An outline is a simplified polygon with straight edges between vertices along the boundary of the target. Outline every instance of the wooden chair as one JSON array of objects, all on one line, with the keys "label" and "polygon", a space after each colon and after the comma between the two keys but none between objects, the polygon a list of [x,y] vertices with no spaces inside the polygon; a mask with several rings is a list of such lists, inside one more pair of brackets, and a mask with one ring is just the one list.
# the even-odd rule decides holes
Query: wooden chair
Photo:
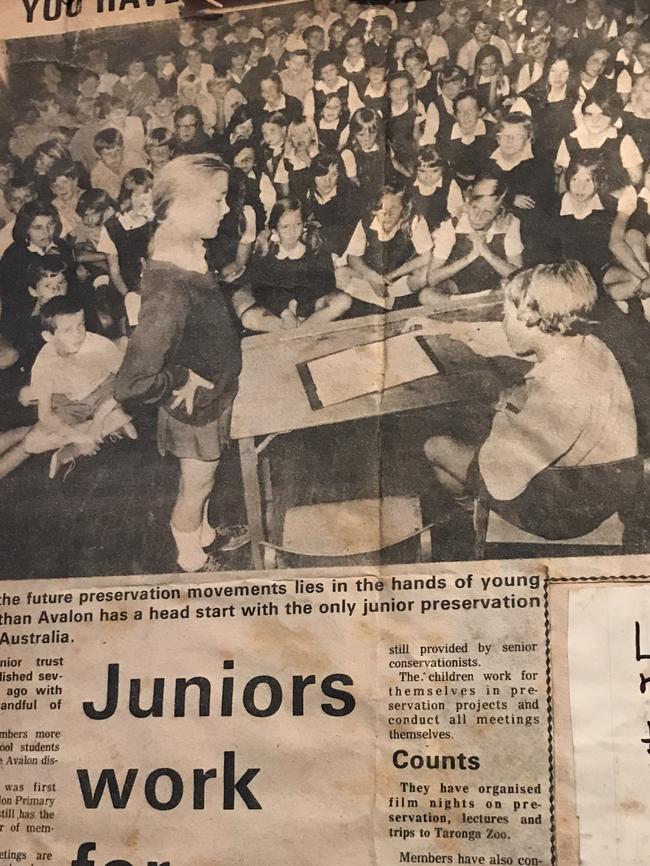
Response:
[{"label": "wooden chair", "polygon": [[380,499],[361,499],[301,506],[289,508],[285,515],[281,544],[264,543],[265,568],[275,568],[283,554],[309,558],[352,558],[374,554],[416,538],[418,543],[417,561],[431,561],[430,526],[423,525],[419,498],[407,496],[388,496]]},{"label": "wooden chair", "polygon": [[[521,529],[493,510],[491,498],[485,489],[481,490],[474,503],[475,559],[486,559],[486,548],[492,547],[495,552],[505,547],[504,556],[564,555],[581,554],[601,555],[630,552],[625,523],[621,515],[637,501],[644,491],[649,462],[639,456],[607,465],[608,469],[619,475],[622,482],[616,491],[602,490],[602,496],[609,512],[599,524],[586,533],[575,537],[549,538]],[[576,474],[575,499],[578,507],[586,498],[582,494],[579,478]],[[567,472],[567,467],[550,467],[545,473]],[[593,488],[588,494],[593,497]]]}]

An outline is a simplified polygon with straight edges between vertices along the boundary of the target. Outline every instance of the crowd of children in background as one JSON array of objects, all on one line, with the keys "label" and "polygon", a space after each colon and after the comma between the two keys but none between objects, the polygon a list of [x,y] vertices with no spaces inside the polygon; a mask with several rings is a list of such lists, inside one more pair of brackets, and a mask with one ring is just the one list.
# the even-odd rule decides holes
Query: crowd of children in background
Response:
[{"label": "crowd of children in background", "polygon": [[111,51],[110,31],[96,33],[96,43],[68,64],[42,63],[32,66],[28,100],[20,96],[25,73],[13,64],[13,117],[6,130],[6,151],[0,155],[0,386],[4,433],[0,433],[0,478],[36,451],[57,449],[50,474],[75,455],[94,453],[106,435],[136,435],[129,418],[113,403],[109,384],[138,317],[141,272],[153,230],[152,188],[159,170],[177,156],[208,152],[220,155],[232,169],[218,233],[205,241],[207,261],[246,333],[288,328],[493,289],[520,267],[574,258],[587,265],[601,295],[630,317],[650,312],[650,164],[650,14],[643,0],[435,0],[365,5],[352,0],[317,0],[142,29],[136,54]]}]

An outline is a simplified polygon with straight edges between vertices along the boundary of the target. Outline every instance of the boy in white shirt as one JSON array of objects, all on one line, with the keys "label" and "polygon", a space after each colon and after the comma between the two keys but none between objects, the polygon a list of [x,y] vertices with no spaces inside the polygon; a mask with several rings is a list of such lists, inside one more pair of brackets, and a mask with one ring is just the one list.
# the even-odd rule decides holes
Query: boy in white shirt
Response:
[{"label": "boy in white shirt", "polygon": [[112,433],[122,432],[134,439],[137,435],[130,418],[113,398],[113,382],[122,362],[122,354],[110,340],[86,331],[83,307],[77,300],[69,296],[54,297],[42,306],[41,315],[45,345],[38,355],[32,369],[31,388],[38,405],[38,423],[25,438],[25,449],[29,454],[55,450],[50,466],[50,478],[54,478],[61,464],[72,463],[79,455],[91,456],[98,452],[104,439]]}]

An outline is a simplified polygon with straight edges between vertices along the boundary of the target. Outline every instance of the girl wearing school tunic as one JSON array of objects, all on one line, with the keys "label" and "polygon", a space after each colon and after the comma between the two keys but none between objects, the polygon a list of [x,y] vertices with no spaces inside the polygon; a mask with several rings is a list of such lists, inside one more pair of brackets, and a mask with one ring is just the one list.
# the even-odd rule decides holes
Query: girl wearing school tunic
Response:
[{"label": "girl wearing school tunic", "polygon": [[350,123],[350,135],[347,147],[340,153],[346,176],[359,188],[362,201],[367,207],[373,202],[383,186],[386,172],[386,161],[385,138],[382,117],[371,108],[360,108],[352,117]]},{"label": "girl wearing school tunic", "polygon": [[482,115],[477,96],[472,90],[461,91],[454,101],[454,112],[456,120],[446,139],[440,133],[437,138],[437,148],[453,170],[458,185],[463,191],[477,179],[493,148],[494,124],[489,114]]},{"label": "girl wearing school tunic", "polygon": [[574,111],[578,100],[576,85],[571,80],[571,71],[568,60],[560,56],[550,64],[542,81],[543,86],[537,92],[523,94],[532,117],[538,156],[548,162],[554,163],[561,140],[572,132],[575,127]]},{"label": "girl wearing school tunic", "polygon": [[435,303],[441,295],[458,294],[468,294],[498,288],[501,279],[522,266],[523,247],[519,230],[519,221],[504,210],[505,188],[498,180],[487,178],[478,181],[468,194],[466,206],[461,214],[444,222],[434,234],[434,247],[427,277],[427,287],[420,292],[419,299],[422,304]]},{"label": "girl wearing school tunic", "polygon": [[336,55],[330,52],[323,52],[318,56],[314,71],[314,75],[317,80],[314,87],[305,98],[303,109],[305,117],[313,120],[320,116],[327,95],[336,93],[340,97],[343,108],[343,114],[346,119],[363,104],[353,83],[340,74],[339,59]]},{"label": "girl wearing school tunic", "polygon": [[421,216],[413,213],[409,193],[404,189],[393,186],[385,186],[367,215],[358,222],[345,253],[347,265],[336,269],[337,286],[353,296],[367,302],[375,296],[383,298],[389,294],[391,286],[399,280],[407,293],[419,291],[426,283],[426,275],[431,253],[432,241],[426,222]]},{"label": "girl wearing school tunic", "polygon": [[[560,253],[563,258],[577,258],[587,266],[599,287],[637,281],[645,275],[626,237],[626,228],[638,204],[635,189],[630,185],[613,191],[607,182],[606,170],[601,163],[588,156],[582,155],[571,162],[566,174],[567,188],[560,201],[556,234]],[[625,294],[625,289],[611,289],[617,296]]]},{"label": "girl wearing school tunic", "polygon": [[428,143],[432,143],[438,140],[438,137],[445,139],[449,136],[451,129],[455,122],[454,109],[454,101],[459,94],[467,85],[467,77],[465,71],[457,65],[447,62],[440,68],[437,78],[437,86],[438,94],[427,110],[427,119],[430,123],[430,130],[432,138]]},{"label": "girl wearing school tunic", "polygon": [[421,216],[426,222],[430,232],[434,232],[449,215],[457,215],[463,207],[463,196],[451,170],[432,145],[418,150],[416,174],[411,189],[414,214]]},{"label": "girl wearing school tunic", "polygon": [[361,96],[368,84],[368,76],[366,63],[363,52],[363,37],[353,31],[346,36],[343,43],[344,55],[341,66],[341,75],[349,80],[355,86],[357,93]]},{"label": "girl wearing school tunic", "polygon": [[314,122],[304,118],[300,121],[291,123],[288,128],[284,156],[278,166],[274,180],[281,190],[287,190],[288,194],[298,198],[301,202],[305,200],[309,183],[309,171],[312,159],[319,153],[319,146],[316,128]]},{"label": "girl wearing school tunic", "polygon": [[622,115],[622,127],[621,134],[630,136],[636,144],[646,165],[650,160],[650,71],[638,77],[632,89],[631,98]]},{"label": "girl wearing school tunic", "polygon": [[323,249],[317,229],[307,223],[303,206],[296,198],[292,197],[276,202],[269,221],[270,237],[260,241],[261,252],[252,262],[248,278],[253,290],[254,303],[241,314],[242,325],[250,330],[262,332],[296,328],[304,323],[321,324],[332,321],[345,313],[351,304],[351,299],[336,287],[331,255]]},{"label": "girl wearing school tunic", "polygon": [[320,226],[319,232],[323,250],[336,257],[342,256],[350,240],[353,231],[361,214],[362,206],[361,192],[346,176],[340,164],[340,159],[336,153],[326,152],[317,155],[311,163],[311,179],[306,201],[306,210],[311,220]]},{"label": "girl wearing school tunic", "polygon": [[619,135],[616,124],[622,113],[623,107],[620,97],[610,91],[599,89],[591,92],[581,105],[581,122],[572,133],[564,137],[558,149],[555,162],[557,171],[562,171],[567,168],[571,160],[581,154],[600,159],[606,163],[611,174],[621,179],[619,185],[623,186],[627,179],[634,184],[641,182],[643,159],[635,142],[628,134]]}]

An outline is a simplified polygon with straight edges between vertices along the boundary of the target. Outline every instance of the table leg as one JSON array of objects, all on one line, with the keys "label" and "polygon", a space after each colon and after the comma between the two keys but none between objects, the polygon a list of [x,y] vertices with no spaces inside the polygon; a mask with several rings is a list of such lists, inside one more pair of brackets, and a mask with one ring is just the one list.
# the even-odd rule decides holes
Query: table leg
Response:
[{"label": "table leg", "polygon": [[260,484],[259,480],[257,454],[253,437],[239,440],[240,461],[243,481],[245,502],[247,514],[247,518],[251,539],[252,554],[254,569],[263,569],[262,544],[264,537]]}]

